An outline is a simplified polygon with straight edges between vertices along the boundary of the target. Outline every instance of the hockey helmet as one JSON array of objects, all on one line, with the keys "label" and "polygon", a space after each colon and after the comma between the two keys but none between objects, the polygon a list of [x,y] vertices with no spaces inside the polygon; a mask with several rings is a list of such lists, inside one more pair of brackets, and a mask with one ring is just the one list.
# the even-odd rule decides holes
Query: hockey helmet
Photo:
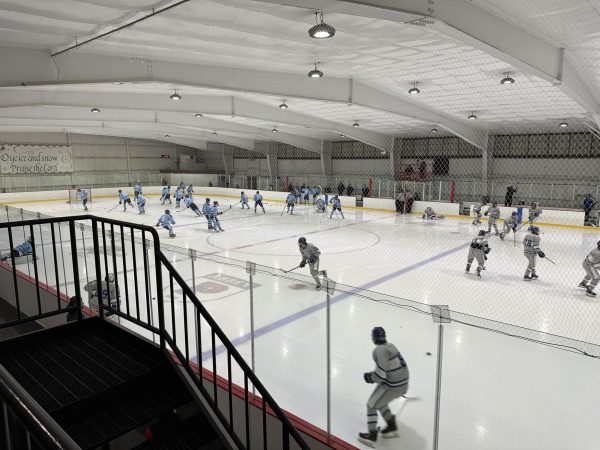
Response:
[{"label": "hockey helmet", "polygon": [[486,231],[484,230],[479,230],[478,236],[484,236],[486,235]]},{"label": "hockey helmet", "polygon": [[539,235],[539,227],[535,226],[531,226],[530,225],[529,230],[532,234]]},{"label": "hockey helmet", "polygon": [[210,198],[206,198],[205,200],[208,204],[210,202]]},{"label": "hockey helmet", "polygon": [[30,243],[33,243],[33,237],[31,236],[27,236],[27,237],[26,241]]},{"label": "hockey helmet", "polygon": [[170,210],[165,210],[165,214],[170,215]]},{"label": "hockey helmet", "polygon": [[492,205],[493,207],[497,207],[497,202],[493,202]]},{"label": "hockey helmet", "polygon": [[117,191],[120,193],[123,191],[120,189]]},{"label": "hockey helmet", "polygon": [[114,274],[110,273],[105,277],[106,282],[111,283],[113,283],[115,280]]},{"label": "hockey helmet", "polygon": [[517,216],[518,215],[516,211],[514,211],[510,214],[513,216]]},{"label": "hockey helmet", "polygon": [[219,204],[218,201],[214,200],[216,201],[213,201],[213,205],[216,206],[220,205]]},{"label": "hockey helmet", "polygon": [[377,326],[372,329],[371,335],[373,342],[378,343],[378,342],[382,343],[386,341],[386,333],[383,327]]},{"label": "hockey helmet", "polygon": [[307,243],[306,238],[304,237],[300,237],[298,240],[298,244],[301,245],[306,245]]}]

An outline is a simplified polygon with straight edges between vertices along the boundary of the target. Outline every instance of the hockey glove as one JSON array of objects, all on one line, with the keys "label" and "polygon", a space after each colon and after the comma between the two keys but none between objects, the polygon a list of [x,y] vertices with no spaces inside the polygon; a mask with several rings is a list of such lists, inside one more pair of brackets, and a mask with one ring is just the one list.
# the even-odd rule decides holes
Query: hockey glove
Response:
[{"label": "hockey glove", "polygon": [[488,212],[490,211],[485,211],[484,215],[487,216],[488,216]]},{"label": "hockey glove", "polygon": [[491,249],[492,248],[488,248],[484,250],[484,252],[486,255],[490,253]]},{"label": "hockey glove", "polygon": [[123,204],[122,203],[121,199],[119,202],[119,205]]},{"label": "hockey glove", "polygon": [[543,251],[539,251],[538,254],[539,257],[541,258],[545,258],[545,253]]},{"label": "hockey glove", "polygon": [[306,266],[306,261],[303,260],[299,265],[300,268],[302,268]]},{"label": "hockey glove", "polygon": [[372,378],[372,372],[367,372],[366,374],[365,372],[363,376],[366,383],[373,384],[374,382],[374,380]]},{"label": "hockey glove", "polygon": [[517,226],[513,226],[512,229],[514,233],[515,231],[515,234],[517,230]]}]

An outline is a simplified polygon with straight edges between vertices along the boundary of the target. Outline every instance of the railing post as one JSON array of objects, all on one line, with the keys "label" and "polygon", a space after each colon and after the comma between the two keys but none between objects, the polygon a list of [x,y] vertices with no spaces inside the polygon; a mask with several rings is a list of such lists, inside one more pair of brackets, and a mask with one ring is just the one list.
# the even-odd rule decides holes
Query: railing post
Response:
[{"label": "railing post", "polygon": [[[154,244],[154,254],[156,277],[156,295],[159,318],[160,342],[160,346],[162,350],[166,350],[166,344],[164,336],[166,332],[165,328],[164,309],[163,287],[162,276],[162,266],[160,258],[160,243],[155,235],[153,236]],[[201,358],[200,354],[197,358]]]},{"label": "railing post", "polygon": [[442,180],[440,180],[439,183],[439,192],[438,201],[441,201],[442,193]]},{"label": "railing post", "polygon": [[102,289],[101,270],[100,251],[99,247],[98,230],[97,220],[92,217],[92,230],[93,234],[94,254],[95,265],[96,281],[97,286],[96,287],[98,299],[98,312],[101,318],[105,317],[104,316],[104,311],[102,307],[103,297]]},{"label": "railing post", "polygon": [[449,312],[448,305],[431,305],[432,317],[434,323],[438,323],[438,337],[437,360],[436,386],[434,412],[433,443],[433,450],[438,450],[439,446],[439,426],[440,412],[441,394],[442,372],[443,350],[443,323],[451,323]]},{"label": "railing post", "polygon": [[[253,277],[256,272],[256,263],[248,261],[246,263],[246,271],[249,275],[249,284],[250,306],[250,317],[251,339],[251,362],[252,372],[256,374],[255,357],[255,334],[254,311],[253,284]],[[253,383],[253,395],[255,395],[255,387]]]},{"label": "railing post", "polygon": [[334,293],[336,283],[328,278],[323,279],[326,290],[326,358],[327,380],[326,393],[327,391],[327,429],[328,441],[332,438],[331,431],[331,297]]},{"label": "railing post", "polygon": [[[77,255],[77,248],[76,239],[75,224],[74,220],[69,220],[69,228],[71,244],[71,251],[73,270],[73,279],[76,299],[77,299],[77,316],[78,320],[83,320],[82,309],[82,305],[81,290],[79,274],[79,267]],[[102,297],[102,291],[99,291],[101,297]],[[100,297],[99,301],[103,300]],[[85,260],[85,253],[84,258]]]}]

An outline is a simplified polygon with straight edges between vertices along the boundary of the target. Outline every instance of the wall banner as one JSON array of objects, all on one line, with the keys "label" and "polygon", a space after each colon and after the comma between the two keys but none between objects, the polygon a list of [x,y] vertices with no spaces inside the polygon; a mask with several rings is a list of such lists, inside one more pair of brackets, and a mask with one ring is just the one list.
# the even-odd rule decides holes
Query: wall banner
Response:
[{"label": "wall banner", "polygon": [[5,144],[0,146],[0,173],[5,174],[44,174],[73,172],[72,151],[72,146],[24,145]]}]

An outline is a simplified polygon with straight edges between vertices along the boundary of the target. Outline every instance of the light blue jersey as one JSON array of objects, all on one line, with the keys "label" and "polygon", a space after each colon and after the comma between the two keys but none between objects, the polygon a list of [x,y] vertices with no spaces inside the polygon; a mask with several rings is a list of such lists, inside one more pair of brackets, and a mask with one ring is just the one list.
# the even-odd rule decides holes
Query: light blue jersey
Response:
[{"label": "light blue jersey", "polygon": [[162,214],[157,222],[164,228],[170,229],[173,224],[175,224],[175,222],[172,216],[168,214]]},{"label": "light blue jersey", "polygon": [[19,254],[19,256],[25,256],[33,253],[33,248],[30,242],[26,241],[16,247],[15,250],[17,250]]},{"label": "light blue jersey", "polygon": [[264,197],[260,194],[255,194],[254,197],[253,196],[255,202],[262,202],[263,198]]},{"label": "light blue jersey", "polygon": [[248,196],[245,194],[241,194],[241,202],[243,203],[247,203],[248,201]]},{"label": "light blue jersey", "polygon": [[209,216],[212,207],[209,202],[205,202],[202,207],[202,213],[207,216]]},{"label": "light blue jersey", "polygon": [[145,205],[146,201],[146,198],[141,194],[140,193],[137,197],[137,203],[138,207],[141,206]]},{"label": "light blue jersey", "polygon": [[142,193],[142,188],[140,183],[136,183],[134,186],[134,192],[141,193]]},{"label": "light blue jersey", "polygon": [[119,199],[120,201],[124,201],[129,200],[129,198],[128,194],[123,191],[119,193]]},{"label": "light blue jersey", "polygon": [[341,201],[337,198],[333,197],[330,201],[331,202],[333,207],[339,209],[341,208]]},{"label": "light blue jersey", "polygon": [[183,199],[184,203],[187,209],[188,207],[189,209],[190,205],[194,202],[193,201],[191,198],[187,197]]},{"label": "light blue jersey", "polygon": [[80,195],[81,200],[87,200],[89,196],[88,192],[84,190],[81,190],[79,195]]},{"label": "light blue jersey", "polygon": [[178,187],[175,193],[175,198],[180,200],[184,198],[184,189],[181,185],[180,187]]},{"label": "light blue jersey", "polygon": [[170,195],[170,188],[166,186],[165,185],[162,189],[162,196],[164,197],[168,195]]},{"label": "light blue jersey", "polygon": [[296,196],[294,194],[290,193],[290,195],[289,193],[286,199],[286,202],[289,204],[294,205],[296,201]]}]

